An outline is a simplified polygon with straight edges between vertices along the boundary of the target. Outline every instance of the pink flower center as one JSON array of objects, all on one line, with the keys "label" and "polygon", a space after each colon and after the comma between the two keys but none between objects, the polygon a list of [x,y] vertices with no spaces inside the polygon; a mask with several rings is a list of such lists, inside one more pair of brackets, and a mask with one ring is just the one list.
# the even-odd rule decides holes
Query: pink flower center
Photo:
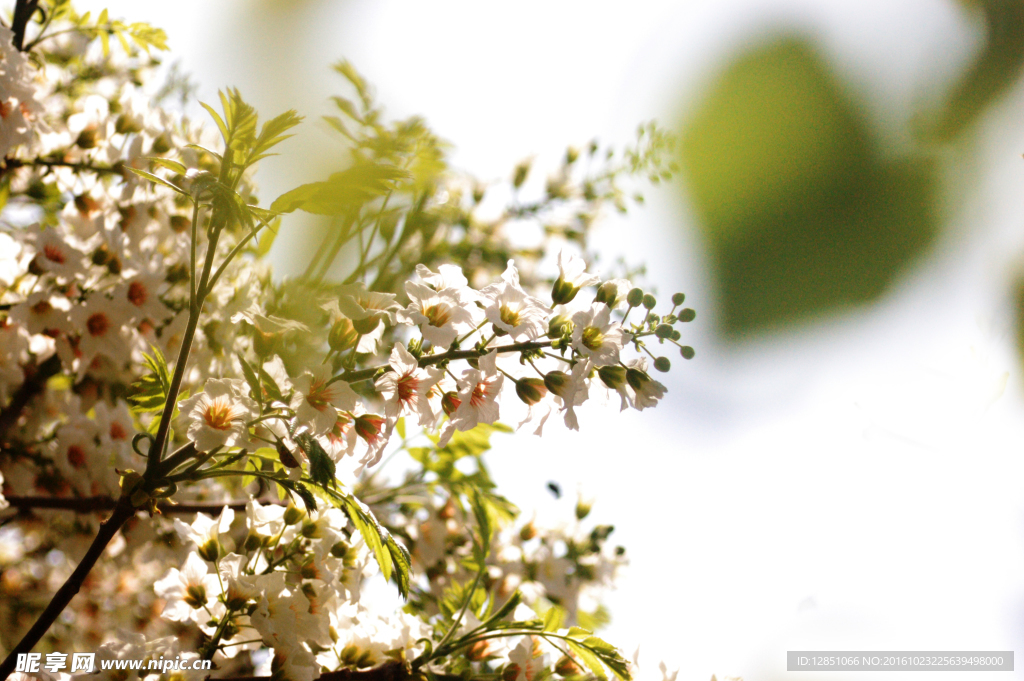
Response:
[{"label": "pink flower center", "polygon": [[84,466],[86,458],[84,450],[78,445],[73,445],[68,448],[67,453],[68,460],[74,468],[80,468]]},{"label": "pink flower center", "polygon": [[66,261],[66,256],[58,246],[51,244],[46,244],[43,249],[43,255],[50,261],[60,264],[64,264]]}]

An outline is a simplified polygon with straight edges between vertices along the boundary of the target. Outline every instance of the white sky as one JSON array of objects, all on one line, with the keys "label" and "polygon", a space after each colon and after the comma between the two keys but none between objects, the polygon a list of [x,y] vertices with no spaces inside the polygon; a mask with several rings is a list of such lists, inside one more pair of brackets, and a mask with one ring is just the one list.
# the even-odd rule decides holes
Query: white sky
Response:
[{"label": "white sky", "polygon": [[[1019,89],[985,120],[978,160],[950,156],[950,168],[963,168],[969,199],[950,219],[941,246],[879,305],[745,347],[725,347],[710,335],[714,301],[685,206],[651,191],[649,208],[605,227],[596,237],[606,252],[645,261],[663,296],[682,289],[699,317],[686,331],[698,354],[692,363],[674,359],[667,398],[655,412],[621,414],[585,408],[578,436],[553,427],[542,441],[519,435],[495,451],[489,462],[513,501],[553,511],[543,483],[557,479],[571,497],[576,486],[599,498],[592,517],[618,526],[613,539],[626,545],[633,564],[610,603],[615,620],[606,637],[617,645],[640,642],[651,667],[664,657],[688,680],[737,675],[753,679],[785,679],[786,650],[1013,650],[1024,635],[1024,406],[1006,292],[1022,251],[1024,96]],[[334,145],[316,120],[341,84],[328,65],[345,56],[372,82],[393,117],[421,114],[456,147],[455,164],[485,178],[503,176],[525,155],[553,163],[567,144],[600,139],[628,143],[638,122],[655,117],[671,124],[677,107],[694,102],[720,62],[765,27],[797,26],[811,32],[869,100],[880,133],[899,140],[907,111],[965,65],[980,35],[951,0],[649,2],[263,2],[245,1],[142,3],[120,0],[94,3],[130,20],[150,20],[168,31],[173,52],[201,86],[201,99],[212,101],[218,88],[235,86],[266,115],[297,107],[310,123],[286,154],[310,154],[305,164],[266,163],[258,178],[267,198],[323,174],[313,158]],[[284,247],[273,255],[281,268],[297,267]],[[880,676],[831,673],[834,681]],[[916,672],[912,679],[967,677]],[[301,42],[281,36],[296,30]]]}]

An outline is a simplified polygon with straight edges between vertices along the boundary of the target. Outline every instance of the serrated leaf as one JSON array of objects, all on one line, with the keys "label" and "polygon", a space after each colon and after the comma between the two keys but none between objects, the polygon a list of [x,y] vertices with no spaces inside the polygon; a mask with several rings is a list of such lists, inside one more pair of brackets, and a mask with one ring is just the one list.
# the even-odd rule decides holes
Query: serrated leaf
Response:
[{"label": "serrated leaf", "polygon": [[304,485],[302,483],[296,482],[294,485],[294,490],[302,501],[308,513],[312,514],[317,511],[317,503],[315,498],[311,491]]},{"label": "serrated leaf", "polygon": [[373,198],[393,190],[396,182],[410,177],[409,173],[392,165],[380,163],[364,162],[333,174],[325,181],[306,184],[287,192],[276,199],[271,206],[271,210],[281,213],[289,213],[299,209],[310,213],[324,215],[337,215],[347,212]]},{"label": "serrated leaf", "polygon": [[490,629],[491,625],[510,615],[522,601],[522,595],[517,589],[503,605],[488,618],[481,626],[485,629]]},{"label": "serrated leaf", "polygon": [[586,666],[598,679],[606,679],[607,675],[600,659],[592,652],[584,646],[572,641],[565,641],[569,648]]},{"label": "serrated leaf", "polygon": [[562,627],[567,614],[564,609],[557,605],[553,605],[544,613],[543,622],[543,629],[546,631],[556,631]]},{"label": "serrated leaf", "polygon": [[386,529],[382,527],[368,507],[353,496],[336,489],[326,489],[327,493],[346,513],[363,537],[367,545],[373,553],[383,576],[389,581],[394,575],[400,594],[407,599],[409,593],[411,564],[409,552],[392,537]]},{"label": "serrated leaf", "polygon": [[307,433],[296,435],[295,440],[306,454],[309,460],[310,478],[313,483],[325,489],[337,487],[335,463],[321,446],[318,440]]},{"label": "serrated leaf", "polygon": [[210,114],[218,128],[226,143],[229,138],[229,134],[228,129],[224,121],[214,108],[207,104],[200,101],[200,105]]}]

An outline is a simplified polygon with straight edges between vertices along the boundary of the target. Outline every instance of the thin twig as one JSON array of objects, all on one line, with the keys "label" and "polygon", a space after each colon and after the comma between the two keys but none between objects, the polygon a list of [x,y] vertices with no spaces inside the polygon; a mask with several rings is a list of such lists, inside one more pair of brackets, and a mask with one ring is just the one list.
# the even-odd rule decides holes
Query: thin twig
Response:
[{"label": "thin twig", "polygon": [[[33,510],[61,510],[79,513],[89,513],[110,510],[116,507],[117,501],[111,497],[101,496],[70,498],[34,496],[9,496],[5,498],[10,506],[25,512]],[[225,506],[234,510],[242,510],[246,508],[247,501],[228,501],[217,503],[213,502],[173,503],[166,502],[158,504],[159,511],[166,515],[185,515],[199,513],[218,514]],[[284,501],[270,500],[262,503],[283,505]]]}]

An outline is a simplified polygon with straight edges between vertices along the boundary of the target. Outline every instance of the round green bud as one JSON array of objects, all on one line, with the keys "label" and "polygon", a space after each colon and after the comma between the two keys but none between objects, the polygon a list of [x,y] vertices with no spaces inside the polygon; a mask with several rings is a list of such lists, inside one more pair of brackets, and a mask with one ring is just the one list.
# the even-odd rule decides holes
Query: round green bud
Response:
[{"label": "round green bud", "polygon": [[554,305],[563,305],[572,301],[580,290],[559,276],[554,284],[552,290],[552,300]]},{"label": "round green bud", "polygon": [[653,295],[649,294],[645,294],[642,299],[642,303],[645,308],[649,310],[653,309],[657,303],[656,299]]},{"label": "round green bud", "polygon": [[293,505],[289,505],[286,509],[283,515],[283,520],[286,525],[292,525],[300,521],[304,517],[305,513]]},{"label": "round green bud", "polygon": [[678,306],[682,304],[685,300],[685,294],[681,293],[682,292],[678,292],[672,295],[672,301],[673,305]]},{"label": "round green bud", "polygon": [[671,338],[674,330],[670,325],[666,324],[661,324],[655,329],[655,334],[658,338],[665,339]]},{"label": "round green bud", "polygon": [[666,357],[663,356],[656,359],[654,365],[657,370],[661,372],[667,372],[670,370],[671,366],[670,360]]},{"label": "round green bud", "polygon": [[618,290],[616,284],[612,282],[605,282],[599,286],[595,298],[595,302],[600,303],[604,303],[609,306],[613,305],[618,295]]},{"label": "round green bud", "polygon": [[691,308],[684,308],[678,315],[679,321],[684,322],[689,322],[694,320],[696,316],[696,312]]},{"label": "round green bud", "polygon": [[671,340],[676,341],[678,341],[681,337],[681,333],[677,330],[672,330]]},{"label": "round green bud", "polygon": [[693,348],[689,346],[682,346],[680,353],[683,358],[689,360],[695,356],[695,352]]},{"label": "round green bud", "polygon": [[632,288],[627,295],[627,303],[632,307],[636,307],[640,306],[644,298],[644,294],[642,290],[638,288]]},{"label": "round green bud", "polygon": [[564,315],[556,315],[549,320],[549,329],[547,334],[549,338],[559,338],[564,334],[566,326],[569,322],[569,318]]},{"label": "round green bud", "polygon": [[342,540],[335,543],[330,550],[331,555],[337,558],[344,558],[348,554],[350,547],[348,543]]},{"label": "round green bud", "polygon": [[381,316],[377,314],[372,314],[362,319],[352,321],[353,327],[358,333],[363,335],[368,334],[375,330],[380,323],[381,320]]}]

